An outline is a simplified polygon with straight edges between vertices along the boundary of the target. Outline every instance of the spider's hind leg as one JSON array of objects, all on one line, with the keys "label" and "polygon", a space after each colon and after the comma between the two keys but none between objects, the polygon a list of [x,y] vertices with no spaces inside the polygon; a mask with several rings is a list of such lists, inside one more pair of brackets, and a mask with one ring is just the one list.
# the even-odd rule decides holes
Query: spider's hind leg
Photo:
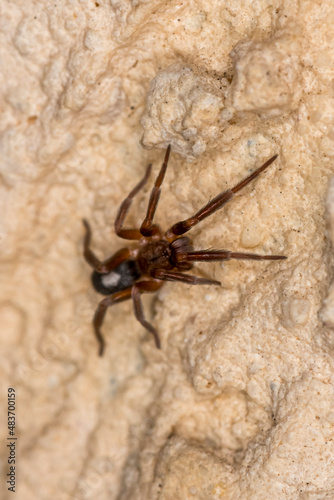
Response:
[{"label": "spider's hind leg", "polygon": [[117,303],[127,300],[131,298],[131,287],[124,290],[115,293],[107,297],[100,302],[97,308],[94,316],[93,323],[95,335],[99,344],[99,356],[103,356],[105,346],[105,342],[100,329],[103,323],[107,308]]},{"label": "spider's hind leg", "polygon": [[131,254],[132,253],[130,249],[126,248],[121,249],[112,256],[104,261],[100,261],[91,249],[90,247],[91,237],[91,228],[87,220],[84,219],[83,222],[86,232],[84,240],[84,257],[87,262],[93,269],[99,273],[107,273],[113,270],[119,265],[126,260],[130,258]]},{"label": "spider's hind leg", "polygon": [[87,220],[83,219],[83,224],[85,228],[86,232],[84,240],[84,257],[86,261],[93,269],[98,270],[102,263],[101,262],[96,256],[90,247],[91,239],[92,234],[90,225]]},{"label": "spider's hind leg", "polygon": [[157,281],[149,280],[151,281],[142,281],[135,284],[132,288],[132,295],[135,317],[140,322],[142,326],[152,334],[155,340],[156,347],[160,350],[161,346],[160,339],[157,330],[146,320],[144,315],[142,303],[140,293],[155,292],[164,284]]}]

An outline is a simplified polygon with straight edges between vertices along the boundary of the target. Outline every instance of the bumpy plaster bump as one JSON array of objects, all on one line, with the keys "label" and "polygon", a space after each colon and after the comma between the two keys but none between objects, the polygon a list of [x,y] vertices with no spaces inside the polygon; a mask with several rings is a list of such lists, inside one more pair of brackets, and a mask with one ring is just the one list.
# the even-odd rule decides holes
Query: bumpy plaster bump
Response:
[{"label": "bumpy plaster bump", "polygon": [[192,69],[178,63],[170,66],[164,70],[160,71],[152,81],[146,102],[146,109],[141,121],[144,131],[142,139],[143,147],[150,148],[156,147],[165,148],[171,143],[173,150],[190,159],[200,156],[206,149],[207,143],[215,138],[224,120],[221,115],[224,105],[223,92],[208,88],[203,77],[196,76]]},{"label": "bumpy plaster bump", "polygon": [[[334,244],[334,176],[330,180],[327,196],[326,204],[327,212],[328,231],[328,235],[332,248]],[[334,328],[334,282],[332,282],[329,288],[327,296],[324,300],[324,305],[321,311],[320,316],[323,322],[330,328]],[[331,344],[334,344],[334,335],[331,335],[332,340]]]},{"label": "bumpy plaster bump", "polygon": [[233,106],[238,111],[248,111],[271,117],[277,116],[293,110],[298,106],[301,94],[300,77],[300,66],[299,55],[300,49],[296,40],[291,36],[283,36],[261,41],[248,40],[239,42],[230,54],[234,63],[235,74],[231,88]]}]

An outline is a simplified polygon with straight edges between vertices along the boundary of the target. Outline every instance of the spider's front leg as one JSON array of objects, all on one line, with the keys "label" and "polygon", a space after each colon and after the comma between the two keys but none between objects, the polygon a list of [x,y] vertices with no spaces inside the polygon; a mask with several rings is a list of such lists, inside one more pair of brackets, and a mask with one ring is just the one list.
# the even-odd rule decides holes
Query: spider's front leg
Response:
[{"label": "spider's front leg", "polygon": [[220,286],[221,284],[220,282],[215,280],[203,278],[198,277],[193,275],[189,275],[181,272],[161,269],[157,269],[152,272],[152,276],[157,279],[167,281],[176,281],[192,285],[196,285],[200,284],[205,285],[216,285]]},{"label": "spider's front leg", "polygon": [[159,226],[153,223],[155,213],[159,200],[161,192],[161,186],[167,169],[171,146],[169,145],[166,151],[164,160],[157,178],[153,187],[151,193],[147,210],[146,216],[140,227],[140,232],[143,236],[148,237],[152,236],[156,234],[160,234]]},{"label": "spider's front leg", "polygon": [[153,187],[151,193],[146,216],[141,226],[139,231],[136,229],[123,229],[124,220],[132,203],[134,196],[143,188],[147,181],[151,171],[151,164],[148,166],[144,177],[130,193],[123,202],[120,208],[115,221],[115,231],[118,236],[125,239],[134,240],[138,240],[143,237],[149,237],[155,235],[160,234],[160,227],[153,223],[153,220],[160,196],[162,183],[166,172],[171,148],[170,144],[166,151],[164,160],[157,178]]},{"label": "spider's front leg", "polygon": [[137,240],[141,239],[143,235],[139,230],[135,229],[123,229],[124,220],[127,214],[132,203],[132,200],[145,185],[149,177],[151,170],[152,165],[149,164],[146,170],[146,172],[143,178],[129,194],[122,203],[115,220],[115,231],[118,236],[124,239],[133,240]]},{"label": "spider's front leg", "polygon": [[214,198],[197,212],[196,214],[186,220],[180,221],[173,225],[166,233],[167,239],[182,235],[188,231],[203,220],[208,217],[221,208],[235,196],[235,194],[241,190],[274,162],[279,155],[274,155],[255,171],[232,188],[222,192]]},{"label": "spider's front leg", "polygon": [[278,255],[263,255],[250,253],[238,252],[233,252],[225,250],[202,250],[198,251],[192,251],[181,257],[188,262],[206,262],[223,261],[227,261],[232,259],[243,260],[284,260],[288,258],[286,256]]}]

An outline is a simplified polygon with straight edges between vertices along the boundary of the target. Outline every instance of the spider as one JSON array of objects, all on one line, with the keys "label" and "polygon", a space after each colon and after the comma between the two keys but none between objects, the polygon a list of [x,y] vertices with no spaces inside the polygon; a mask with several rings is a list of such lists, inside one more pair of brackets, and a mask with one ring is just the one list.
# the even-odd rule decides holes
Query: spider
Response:
[{"label": "spider", "polygon": [[192,269],[194,262],[226,261],[231,259],[274,260],[287,259],[283,255],[261,255],[250,253],[233,252],[226,250],[194,250],[191,239],[183,235],[200,222],[221,208],[234,197],[236,193],[242,189],[274,162],[278,155],[274,155],[250,175],[230,189],[222,192],[210,201],[194,215],[176,223],[165,232],[153,221],[161,191],[161,186],[166,172],[171,149],[170,144],[165,154],[164,161],[151,193],[146,215],[139,230],[123,228],[125,218],[134,198],[146,183],[150,175],[152,164],[148,165],[144,177],[129,194],[121,205],[114,224],[116,235],[127,240],[139,240],[134,248],[124,247],[107,259],[101,262],[90,249],[91,231],[89,223],[84,219],[83,222],[86,232],[84,240],[84,258],[93,269],[92,282],[96,291],[107,296],[100,302],[94,315],[93,324],[96,337],[99,344],[99,356],[103,355],[105,344],[101,331],[101,327],[108,307],[132,298],[135,318],[153,335],[157,349],[161,347],[158,331],[145,319],[140,294],[159,290],[165,281],[177,281],[193,285],[222,285],[219,281],[199,277],[183,272]]}]

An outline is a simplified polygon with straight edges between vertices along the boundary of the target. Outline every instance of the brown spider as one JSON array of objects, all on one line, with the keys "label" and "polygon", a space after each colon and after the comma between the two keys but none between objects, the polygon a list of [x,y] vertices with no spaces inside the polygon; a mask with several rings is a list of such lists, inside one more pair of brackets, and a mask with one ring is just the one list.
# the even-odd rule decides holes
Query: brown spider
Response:
[{"label": "brown spider", "polygon": [[272,255],[261,255],[249,253],[233,252],[226,250],[204,250],[194,251],[190,238],[186,236],[181,236],[204,219],[208,217],[233,198],[235,194],[243,188],[274,162],[278,155],[272,157],[250,175],[232,188],[221,193],[209,202],[194,215],[185,220],[176,223],[164,233],[158,225],[152,223],[160,196],[161,186],[166,172],[171,146],[168,146],[162,166],[151,193],[146,216],[139,229],[124,229],[123,224],[134,197],[145,185],[149,177],[152,165],[148,165],[144,177],[125,199],[121,205],[115,221],[115,231],[118,236],[127,240],[139,240],[139,244],[133,248],[124,247],[102,263],[90,249],[91,231],[89,223],[83,220],[86,231],[84,242],[84,256],[89,265],[93,268],[92,281],[96,291],[108,296],[99,303],[93,322],[96,337],[99,343],[99,356],[104,352],[105,342],[100,330],[107,308],[116,303],[132,298],[136,318],[154,337],[157,348],[160,348],[160,340],[156,329],[145,319],[140,294],[148,292],[155,292],[163,285],[164,281],[178,281],[189,284],[222,285],[218,281],[194,276],[183,272],[191,269],[195,261],[223,261],[233,259],[274,260],[286,259],[286,256]]}]

